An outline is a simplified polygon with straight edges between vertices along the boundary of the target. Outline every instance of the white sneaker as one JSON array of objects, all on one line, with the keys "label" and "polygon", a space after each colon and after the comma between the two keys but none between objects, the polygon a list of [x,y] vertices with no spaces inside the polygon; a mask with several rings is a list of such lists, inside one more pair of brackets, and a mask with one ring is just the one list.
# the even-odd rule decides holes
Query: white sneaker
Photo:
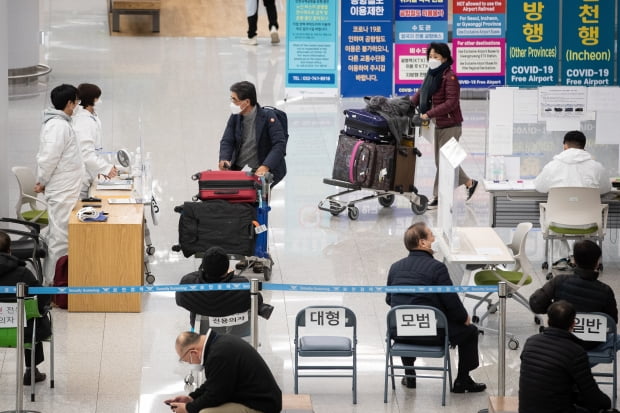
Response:
[{"label": "white sneaker", "polygon": [[272,44],[276,44],[280,42],[280,40],[277,28],[274,26],[272,26],[270,31],[271,41]]},{"label": "white sneaker", "polygon": [[255,36],[251,38],[242,38],[240,41],[241,44],[247,45],[251,45],[255,46],[258,44],[257,40],[257,36]]}]

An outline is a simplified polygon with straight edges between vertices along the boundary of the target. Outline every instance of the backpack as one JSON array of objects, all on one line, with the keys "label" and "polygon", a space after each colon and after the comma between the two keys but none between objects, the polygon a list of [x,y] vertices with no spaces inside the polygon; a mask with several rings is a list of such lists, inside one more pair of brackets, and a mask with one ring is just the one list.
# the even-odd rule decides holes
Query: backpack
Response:
[{"label": "backpack", "polygon": [[281,124],[285,135],[285,139],[288,141],[289,136],[288,129],[288,123],[287,114],[283,111],[279,109],[272,106],[262,106],[263,109],[266,109],[274,112],[277,118]]}]

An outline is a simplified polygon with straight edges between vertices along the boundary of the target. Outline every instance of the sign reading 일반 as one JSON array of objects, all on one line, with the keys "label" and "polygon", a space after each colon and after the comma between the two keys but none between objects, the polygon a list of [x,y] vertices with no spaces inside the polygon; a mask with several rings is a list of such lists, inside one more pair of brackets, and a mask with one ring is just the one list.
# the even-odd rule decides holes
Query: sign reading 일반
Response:
[{"label": "sign reading \uc77c\ubc18", "polygon": [[614,49],[614,40],[615,2],[606,0],[564,0],[562,12],[562,84],[573,86],[609,86],[613,85],[615,56]]},{"label": "sign reading \uc77c\ubc18", "polygon": [[315,90],[314,94],[322,94],[321,89],[327,94],[336,95],[337,87],[337,40],[338,24],[337,17],[338,9],[336,4],[327,0],[290,0],[287,4],[287,36],[286,85],[287,89],[301,89],[307,92],[311,89]]},{"label": "sign reading \uc77c\ubc18", "polygon": [[559,0],[534,1],[512,0],[507,4],[509,24],[507,26],[507,65],[506,84],[512,86],[531,87],[557,85],[558,81],[559,15]]},{"label": "sign reading \uc77c\ubc18", "polygon": [[575,318],[575,325],[572,333],[583,340],[588,341],[605,342],[607,339],[607,319],[602,315],[583,313],[578,313]]},{"label": "sign reading \uc77c\ubc18", "polygon": [[342,20],[341,27],[341,96],[346,97],[356,97],[376,95],[388,96],[392,94],[393,67],[392,58],[393,31],[392,24],[392,0],[342,0],[341,5]]},{"label": "sign reading \uc77c\ubc18", "polygon": [[435,312],[429,309],[398,309],[395,311],[396,315],[396,323],[397,335],[402,337],[411,336],[433,336],[437,335]]},{"label": "sign reading \uc77c\ubc18", "polygon": [[346,324],[346,318],[345,309],[341,308],[308,308],[305,313],[305,327],[344,327]]}]

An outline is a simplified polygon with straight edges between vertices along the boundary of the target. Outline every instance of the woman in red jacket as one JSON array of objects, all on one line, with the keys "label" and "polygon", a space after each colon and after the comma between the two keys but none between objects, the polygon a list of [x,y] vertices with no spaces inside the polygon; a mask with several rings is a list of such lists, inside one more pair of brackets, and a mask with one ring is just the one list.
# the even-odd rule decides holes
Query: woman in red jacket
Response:
[{"label": "woman in red jacket", "polygon": [[[459,141],[462,131],[462,123],[463,119],[460,107],[460,86],[457,78],[451,67],[453,61],[449,47],[446,43],[430,43],[427,49],[428,71],[421,87],[412,98],[413,107],[418,106],[422,120],[431,120],[435,122],[434,148],[435,158],[435,163],[438,169],[439,157],[439,149],[452,137]],[[472,179],[459,167],[458,172],[458,184],[467,186],[467,201],[472,197],[476,189],[478,182]],[[438,171],[435,175],[433,193],[434,198],[429,204],[429,209],[435,209],[438,204]]]}]

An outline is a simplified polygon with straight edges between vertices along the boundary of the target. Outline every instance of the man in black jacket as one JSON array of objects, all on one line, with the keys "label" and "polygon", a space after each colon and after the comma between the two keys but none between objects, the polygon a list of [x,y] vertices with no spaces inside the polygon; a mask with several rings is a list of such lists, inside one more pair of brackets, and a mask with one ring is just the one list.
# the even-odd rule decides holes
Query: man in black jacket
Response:
[{"label": "man in black jacket", "polygon": [[600,391],[592,375],[588,362],[588,356],[576,337],[571,332],[575,323],[575,308],[566,300],[558,300],[550,306],[547,313],[549,327],[542,332],[529,338],[526,343],[521,354],[521,361],[519,387],[519,413],[567,413],[576,412],[576,405],[592,412],[610,408],[611,404],[609,397]]},{"label": "man in black jacket", "polygon": [[[589,240],[582,240],[574,243],[573,254],[576,266],[573,275],[559,275],[553,278],[531,295],[529,301],[532,311],[543,315],[554,301],[565,300],[571,303],[577,312],[602,312],[611,316],[617,323],[618,319],[617,305],[614,293],[610,286],[598,280],[598,269],[601,258],[601,249],[597,244]],[[590,350],[601,344],[596,342],[582,342],[585,349]]]},{"label": "man in black jacket", "polygon": [[[444,313],[448,321],[449,338],[450,344],[458,347],[459,355],[458,372],[452,391],[457,393],[485,391],[486,387],[485,383],[477,383],[470,377],[469,372],[479,366],[478,347],[478,328],[472,324],[470,318],[459,297],[456,293],[388,293],[386,297],[386,303],[392,307],[400,305],[425,305],[435,307]],[[404,240],[405,246],[409,252],[409,256],[393,264],[389,271],[387,285],[420,285],[439,285],[450,286],[452,283],[446,266],[434,258],[431,246],[435,239],[432,232],[425,223],[419,222],[410,226],[405,233]],[[403,384],[410,388],[416,388],[415,378],[403,379]],[[403,365],[414,366],[415,358],[402,357]],[[406,369],[407,375],[415,375],[415,369]],[[397,341],[412,342],[404,338]],[[422,339],[415,339],[415,343]]]},{"label": "man in black jacket", "polygon": [[175,347],[181,361],[193,364],[203,364],[206,380],[199,388],[187,396],[181,395],[165,401],[175,413],[197,413],[203,409],[214,408],[213,411],[220,411],[244,413],[251,411],[263,413],[279,413],[282,408],[282,394],[274,377],[265,361],[253,347],[238,337],[229,335],[219,335],[210,329],[205,336],[190,332],[183,332],[177,338]]},{"label": "man in black jacket", "polygon": [[[216,317],[222,317],[247,312],[251,305],[250,294],[249,290],[223,290],[175,292],[176,304],[190,311],[192,319],[197,314]],[[211,247],[205,253],[199,270],[186,275],[182,277],[180,284],[243,283],[249,283],[248,279],[242,276],[238,276],[229,271],[229,257],[221,247]],[[259,315],[266,319],[270,317],[273,307],[261,301],[263,296],[259,294]]]},{"label": "man in black jacket", "polygon": [[[5,286],[14,286],[21,281],[31,287],[41,287],[40,283],[30,270],[26,268],[25,262],[12,255],[11,254],[11,239],[7,233],[0,231],[0,285]],[[48,317],[44,316],[37,319],[36,328],[36,340],[44,340],[51,335],[51,325]],[[38,341],[34,347],[35,355],[35,382],[40,382],[46,380],[46,374],[39,371],[36,366],[44,361],[44,355],[42,342]],[[25,349],[25,361],[26,369],[23,381],[24,385],[31,385],[31,350]],[[42,295],[38,297],[39,312],[43,315],[46,311],[51,299],[51,295]],[[25,342],[31,342],[34,319],[30,319],[27,323],[24,333]],[[8,300],[15,299],[15,294],[0,294],[0,300]]]}]

